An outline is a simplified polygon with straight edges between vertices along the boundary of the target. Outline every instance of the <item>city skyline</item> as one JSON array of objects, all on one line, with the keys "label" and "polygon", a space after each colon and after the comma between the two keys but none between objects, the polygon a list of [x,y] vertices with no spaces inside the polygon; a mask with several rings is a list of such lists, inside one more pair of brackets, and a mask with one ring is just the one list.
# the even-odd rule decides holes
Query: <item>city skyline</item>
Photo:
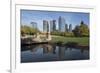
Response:
[{"label": "city skyline", "polygon": [[61,12],[57,11],[59,12],[53,11],[43,11],[29,10],[21,10],[21,25],[30,25],[28,26],[32,25],[29,23],[34,22],[38,23],[37,24],[37,28],[41,31],[43,31],[43,20],[51,21],[54,20],[56,21],[56,29],[59,29],[59,18],[60,16],[64,18],[65,21],[63,22],[69,26],[71,23],[73,27],[72,29],[77,25],[79,25],[81,21],[85,21],[83,22],[89,26],[89,13],[84,13],[80,12],[82,13],[76,12]]}]

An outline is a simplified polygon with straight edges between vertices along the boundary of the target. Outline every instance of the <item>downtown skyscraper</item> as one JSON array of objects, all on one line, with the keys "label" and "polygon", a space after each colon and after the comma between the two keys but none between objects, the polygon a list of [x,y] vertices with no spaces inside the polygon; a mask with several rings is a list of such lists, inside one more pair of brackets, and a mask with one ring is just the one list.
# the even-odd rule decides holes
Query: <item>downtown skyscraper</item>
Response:
[{"label": "downtown skyscraper", "polygon": [[49,24],[47,20],[43,20],[43,32],[48,32],[49,30]]},{"label": "downtown skyscraper", "polygon": [[59,31],[61,32],[65,32],[65,23],[66,25],[65,20],[64,18],[60,16],[58,20]]},{"label": "downtown skyscraper", "polygon": [[50,30],[51,32],[56,31],[56,25],[57,27],[56,22],[56,20],[52,20],[51,22],[50,20]]},{"label": "downtown skyscraper", "polygon": [[69,32],[72,32],[72,24],[70,24],[69,27]]},{"label": "downtown skyscraper", "polygon": [[29,23],[32,25],[29,25],[35,29],[37,29],[37,24],[38,23],[34,22]]},{"label": "downtown skyscraper", "polygon": [[65,32],[68,32],[69,28],[68,30],[68,24],[65,24]]}]

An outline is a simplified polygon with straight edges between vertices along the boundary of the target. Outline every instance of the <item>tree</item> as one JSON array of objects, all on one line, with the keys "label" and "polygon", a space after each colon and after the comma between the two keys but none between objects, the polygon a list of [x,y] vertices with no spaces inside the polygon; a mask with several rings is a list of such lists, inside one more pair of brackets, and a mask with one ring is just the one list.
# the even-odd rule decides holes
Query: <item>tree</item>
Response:
[{"label": "tree", "polygon": [[80,31],[80,26],[77,25],[74,29],[73,31],[74,35],[78,37],[79,35],[80,37],[80,34],[79,29]]},{"label": "tree", "polygon": [[74,35],[77,36],[81,36],[79,37],[85,36],[89,36],[89,29],[87,25],[83,23],[85,22],[81,21],[80,26],[76,26],[74,30],[73,31]]},{"label": "tree", "polygon": [[79,28],[80,36],[89,36],[89,29],[87,25],[85,24],[83,23],[85,22],[81,22],[80,29]]},{"label": "tree", "polygon": [[37,29],[26,25],[21,25],[21,34],[22,36],[27,35],[33,35],[37,33],[37,32],[41,32]]}]

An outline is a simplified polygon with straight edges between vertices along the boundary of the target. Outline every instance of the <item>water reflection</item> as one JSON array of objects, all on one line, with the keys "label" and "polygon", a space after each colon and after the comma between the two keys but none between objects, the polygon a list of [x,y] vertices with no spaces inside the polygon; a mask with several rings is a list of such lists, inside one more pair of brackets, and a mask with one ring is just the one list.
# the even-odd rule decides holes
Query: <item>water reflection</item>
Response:
[{"label": "water reflection", "polygon": [[52,44],[39,44],[41,45],[36,45],[26,46],[22,46],[21,49],[21,60],[22,64],[24,62],[36,62],[51,61],[56,61],[71,60],[82,60],[89,59],[89,49],[87,48],[74,48],[65,46],[61,46]]}]

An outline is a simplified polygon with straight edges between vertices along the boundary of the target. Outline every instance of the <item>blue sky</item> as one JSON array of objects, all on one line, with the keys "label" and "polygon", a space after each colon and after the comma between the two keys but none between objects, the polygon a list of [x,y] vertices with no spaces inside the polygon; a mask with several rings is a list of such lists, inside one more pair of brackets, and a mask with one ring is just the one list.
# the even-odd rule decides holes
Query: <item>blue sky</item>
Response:
[{"label": "blue sky", "polygon": [[36,10],[38,11],[34,10],[21,10],[21,25],[30,25],[31,22],[36,22],[38,27],[38,29],[42,31],[43,29],[43,20],[48,20],[48,21],[52,20],[56,20],[57,27],[58,29],[58,20],[59,16],[63,16],[61,17],[65,18],[66,22],[66,24],[69,24],[67,25],[72,24],[73,29],[76,25],[79,25],[81,21],[84,21],[85,24],[89,25],[89,13],[84,13],[80,12],[82,13],[76,12],[63,12],[57,11],[59,12],[53,11],[42,11]]}]

